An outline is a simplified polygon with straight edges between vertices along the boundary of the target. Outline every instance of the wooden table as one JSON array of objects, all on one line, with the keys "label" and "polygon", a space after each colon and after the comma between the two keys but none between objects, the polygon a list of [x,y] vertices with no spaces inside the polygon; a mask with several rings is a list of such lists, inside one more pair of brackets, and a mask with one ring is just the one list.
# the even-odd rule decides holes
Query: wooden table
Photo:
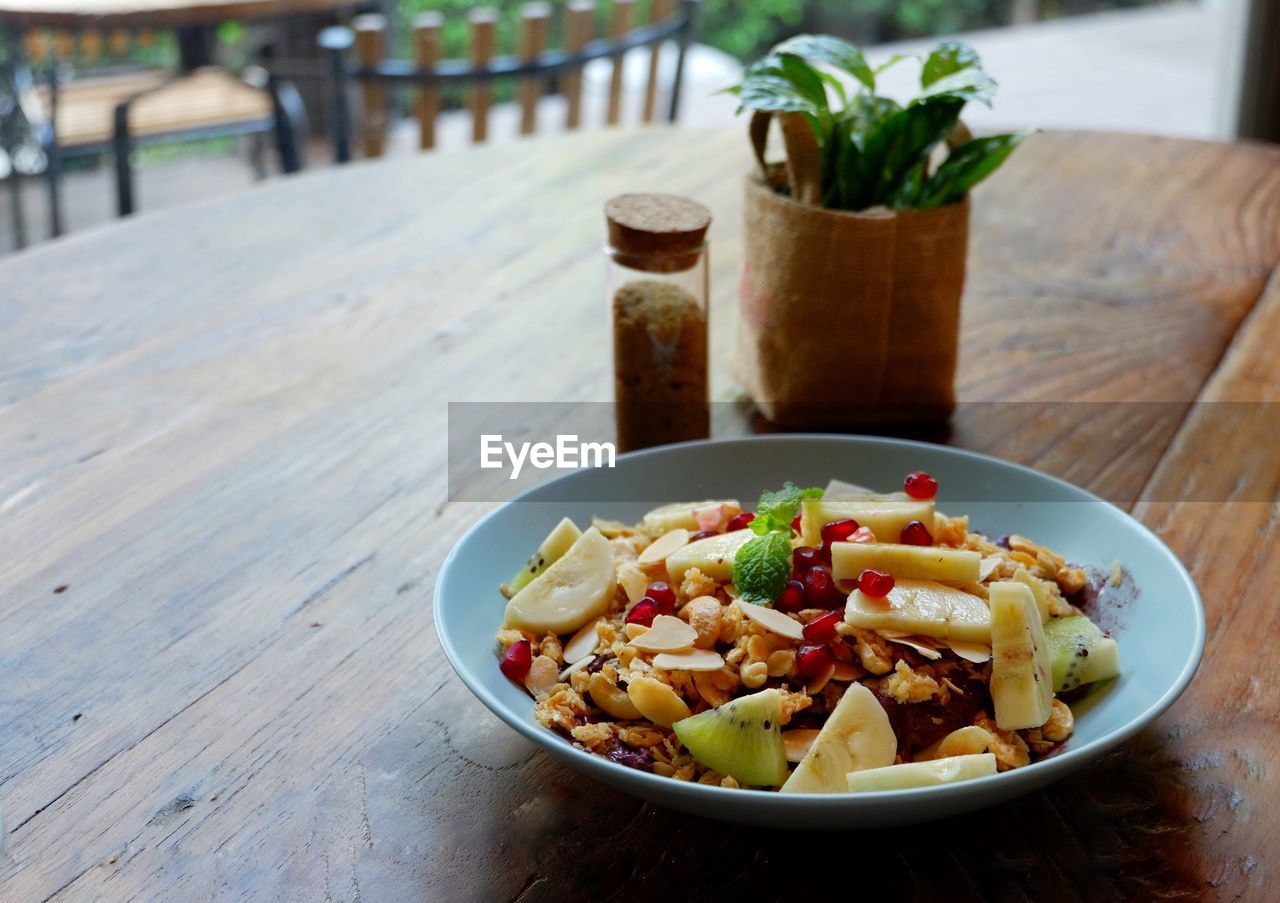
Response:
[{"label": "wooden table", "polygon": [[[721,825],[647,806],[567,771],[493,718],[451,674],[432,631],[432,585],[443,556],[487,506],[445,502],[446,400],[606,400],[611,392],[601,274],[602,201],[619,190],[663,188],[695,196],[712,206],[715,361],[726,363],[740,254],[740,174],[749,166],[745,136],[740,130],[602,133],[315,172],[220,201],[80,234],[0,262],[0,798],[10,827],[10,860],[0,865],[0,898],[384,900],[818,898],[833,880],[860,899],[1264,899],[1278,877],[1280,641],[1277,416],[1264,403],[1279,392],[1280,149],[1093,134],[1037,136],[977,196],[960,381],[963,398],[1030,403],[961,410],[950,441],[1028,463],[1123,500],[1185,559],[1204,593],[1210,629],[1206,660],[1187,694],[1150,730],[1088,771],[1020,801],[948,824],[847,835],[798,835]],[[1145,406],[1107,401],[1182,405],[1168,430],[1143,426]],[[716,397],[736,397],[724,372],[715,373]]]}]

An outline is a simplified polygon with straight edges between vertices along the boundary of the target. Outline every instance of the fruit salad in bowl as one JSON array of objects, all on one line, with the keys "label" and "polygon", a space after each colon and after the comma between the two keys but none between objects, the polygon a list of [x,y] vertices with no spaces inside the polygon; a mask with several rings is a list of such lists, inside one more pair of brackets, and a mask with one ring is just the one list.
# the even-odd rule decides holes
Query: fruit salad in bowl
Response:
[{"label": "fruit salad in bowl", "polygon": [[585,751],[674,780],[787,793],[847,793],[945,784],[1019,768],[1054,753],[1073,733],[1072,701],[1120,673],[1118,644],[1073,604],[1087,584],[1084,571],[1023,535],[993,540],[970,529],[966,515],[937,510],[938,483],[925,472],[908,473],[900,491],[881,493],[834,479],[824,489],[793,486],[763,492],[753,512],[731,499],[678,502],[658,507],[633,524],[595,518],[584,530],[566,517],[501,591],[508,601],[497,639],[500,671],[529,691],[537,722]]}]

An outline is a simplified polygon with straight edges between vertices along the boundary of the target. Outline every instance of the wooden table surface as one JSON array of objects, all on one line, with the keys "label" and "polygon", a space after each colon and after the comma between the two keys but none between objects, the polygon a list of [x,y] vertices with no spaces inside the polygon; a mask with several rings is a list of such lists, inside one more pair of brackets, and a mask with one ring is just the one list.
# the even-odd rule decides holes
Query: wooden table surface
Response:
[{"label": "wooden table surface", "polygon": [[[1209,635],[1205,661],[1186,695],[1150,729],[1091,769],[1020,801],[940,825],[842,835],[789,834],[704,821],[640,803],[566,770],[492,717],[449,670],[432,629],[432,583],[450,546],[489,506],[445,502],[447,400],[608,400],[611,386],[601,261],[602,201],[621,190],[675,190],[712,206],[714,360],[727,361],[740,257],[740,178],[750,161],[743,130],[598,133],[317,171],[196,208],[150,214],[51,243],[0,262],[0,797],[11,835],[0,869],[0,899],[560,900],[819,899],[833,881],[859,899],[1264,899],[1280,876],[1280,658],[1277,416],[1265,405],[1280,393],[1280,150],[1115,135],[1054,133],[1030,140],[976,197],[959,382],[963,399],[1028,403],[961,409],[948,441],[1031,464],[1122,501],[1174,548],[1192,570],[1206,601]],[[712,380],[717,399],[738,395],[722,369]]]},{"label": "wooden table surface", "polygon": [[136,28],[211,25],[234,20],[252,20],[331,10],[351,6],[349,0],[0,0],[0,24],[10,24],[23,28],[90,28],[107,26]]}]

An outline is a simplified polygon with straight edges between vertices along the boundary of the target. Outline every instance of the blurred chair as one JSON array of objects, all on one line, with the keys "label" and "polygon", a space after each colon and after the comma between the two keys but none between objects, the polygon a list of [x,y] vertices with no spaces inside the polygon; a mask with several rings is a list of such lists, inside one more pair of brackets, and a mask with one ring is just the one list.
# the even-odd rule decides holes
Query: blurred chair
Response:
[{"label": "blurred chair", "polygon": [[49,199],[52,236],[63,232],[59,183],[64,159],[111,154],[114,158],[118,216],[127,216],[135,210],[132,152],[137,146],[236,135],[272,134],[283,172],[300,170],[306,125],[301,100],[291,84],[258,65],[250,66],[239,76],[213,64],[189,70],[104,65],[104,46],[118,59],[132,47],[149,48],[156,38],[151,31],[114,30],[104,38],[100,33],[32,29],[19,40],[11,34],[7,80],[14,109],[0,140],[11,162],[9,175],[18,245],[25,243],[18,190],[19,168],[11,163],[25,136],[41,149]]},{"label": "blurred chair", "polygon": [[[565,99],[565,129],[581,128],[583,69],[590,60],[609,59],[612,65],[605,116],[606,125],[620,120],[623,84],[623,58],[628,51],[646,46],[650,53],[641,119],[648,124],[656,117],[663,44],[673,40],[677,46],[664,118],[676,122],[687,53],[696,29],[699,0],[653,0],[649,24],[633,25],[634,0],[612,0],[608,38],[593,39],[595,0],[571,0],[563,8],[563,47],[549,51],[546,47],[552,23],[552,5],[541,2],[526,3],[520,10],[517,46],[510,55],[496,56],[497,12],[483,7],[469,12],[470,52],[466,60],[442,60],[440,51],[443,16],[434,12],[420,14],[412,23],[413,60],[385,59],[387,19],[378,13],[357,16],[350,27],[333,26],[320,33],[320,45],[330,54],[332,86],[331,115],[335,160],[346,163],[351,157],[351,127],[347,89],[354,80],[360,93],[358,132],[364,157],[379,157],[384,153],[390,119],[388,90],[407,86],[415,92],[414,114],[419,126],[419,148],[436,147],[436,121],[441,109],[441,89],[466,85],[473,143],[487,141],[495,80],[515,80],[521,135],[537,131],[539,99],[548,93],[549,80],[554,76]],[[353,45],[356,60],[347,59]]]}]

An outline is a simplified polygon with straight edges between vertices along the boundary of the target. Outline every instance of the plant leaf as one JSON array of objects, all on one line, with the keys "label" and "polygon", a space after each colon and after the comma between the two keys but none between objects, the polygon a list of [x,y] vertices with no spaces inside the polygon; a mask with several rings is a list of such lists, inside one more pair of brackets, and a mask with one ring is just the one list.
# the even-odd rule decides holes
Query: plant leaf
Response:
[{"label": "plant leaf", "polygon": [[740,98],[740,111],[746,109],[779,112],[804,112],[813,115],[826,114],[828,110],[824,82],[819,73],[797,56],[790,55],[770,55],[750,65],[745,72],[741,83],[729,90]]},{"label": "plant leaf", "polygon": [[768,604],[779,598],[789,578],[791,569],[791,541],[789,531],[769,533],[752,538],[737,551],[732,569],[732,579],[742,599],[753,604]]},{"label": "plant leaf", "polygon": [[893,54],[889,59],[874,68],[873,72],[877,76],[904,60],[914,58],[911,54]]},{"label": "plant leaf", "polygon": [[848,42],[831,36],[803,34],[784,41],[773,48],[771,54],[792,54],[814,62],[827,63],[852,76],[869,91],[875,91],[875,74],[866,61],[861,49]]},{"label": "plant leaf", "polygon": [[981,69],[970,67],[943,76],[932,82],[926,87],[911,101],[911,105],[917,105],[933,99],[946,98],[962,101],[977,101],[989,106],[997,86],[996,82]]},{"label": "plant leaf", "polygon": [[968,68],[982,69],[979,57],[970,47],[960,42],[948,41],[940,44],[929,54],[923,65],[921,75],[921,87],[927,87],[944,77]]},{"label": "plant leaf", "polygon": [[927,182],[916,205],[920,209],[942,206],[960,201],[969,190],[988,176],[1004,162],[1015,147],[1032,132],[1011,133],[973,139],[954,149]]},{"label": "plant leaf", "polygon": [[892,205],[900,185],[914,167],[923,162],[937,145],[944,140],[957,121],[964,102],[947,97],[909,106],[889,116],[880,129],[871,133],[865,144],[860,171],[860,182],[864,186],[857,209],[878,204]]}]

